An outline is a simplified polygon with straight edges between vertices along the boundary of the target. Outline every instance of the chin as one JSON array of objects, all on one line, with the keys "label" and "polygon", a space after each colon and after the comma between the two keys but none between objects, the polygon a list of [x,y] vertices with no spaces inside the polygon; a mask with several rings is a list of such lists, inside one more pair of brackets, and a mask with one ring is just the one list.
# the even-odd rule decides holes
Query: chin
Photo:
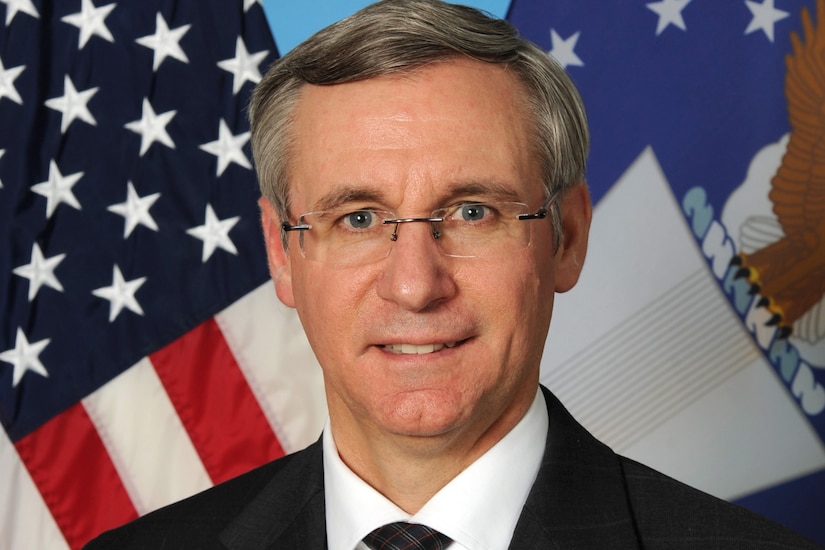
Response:
[{"label": "chin", "polygon": [[385,411],[385,417],[390,430],[400,435],[405,435],[413,437],[434,437],[444,435],[454,430],[460,425],[466,414],[455,396],[443,391],[417,391],[398,396],[389,404],[389,410]]}]

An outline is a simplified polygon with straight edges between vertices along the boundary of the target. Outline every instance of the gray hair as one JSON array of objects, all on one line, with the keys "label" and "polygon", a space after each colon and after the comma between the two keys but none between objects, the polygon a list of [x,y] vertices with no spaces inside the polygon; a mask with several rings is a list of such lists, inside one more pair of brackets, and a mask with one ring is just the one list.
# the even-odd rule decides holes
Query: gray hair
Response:
[{"label": "gray hair", "polygon": [[[462,56],[504,66],[514,74],[525,89],[525,114],[532,127],[535,152],[540,162],[547,196],[583,182],[589,138],[584,108],[577,90],[563,68],[538,46],[520,37],[514,27],[505,21],[491,17],[476,9],[435,0],[384,0],[371,5],[315,34],[273,64],[253,92],[249,109],[252,149],[262,194],[271,202],[283,220],[287,220],[290,204],[288,172],[292,141],[291,120],[304,84],[330,85],[410,72],[429,64]],[[552,212],[557,247],[560,236],[560,214],[557,206]]]}]

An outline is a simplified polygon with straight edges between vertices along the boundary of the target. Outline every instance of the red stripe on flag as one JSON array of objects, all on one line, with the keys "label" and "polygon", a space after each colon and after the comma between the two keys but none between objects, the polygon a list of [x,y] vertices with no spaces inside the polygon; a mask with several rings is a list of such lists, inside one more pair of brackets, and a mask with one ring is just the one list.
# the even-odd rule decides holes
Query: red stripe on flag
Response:
[{"label": "red stripe on flag", "polygon": [[150,355],[150,359],[198,453],[212,481],[219,483],[283,455],[283,450],[240,369],[216,322],[212,318],[164,348]]},{"label": "red stripe on flag", "polygon": [[95,427],[81,403],[78,403],[14,444],[18,453],[71,548],[78,548],[100,533],[139,517],[106,449]]}]

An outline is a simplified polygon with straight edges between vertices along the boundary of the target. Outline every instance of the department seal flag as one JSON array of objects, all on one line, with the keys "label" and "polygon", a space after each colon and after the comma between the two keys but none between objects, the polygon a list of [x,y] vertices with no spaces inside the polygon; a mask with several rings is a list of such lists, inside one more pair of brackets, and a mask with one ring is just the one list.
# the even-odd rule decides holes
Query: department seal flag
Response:
[{"label": "department seal flag", "polygon": [[565,67],[582,91],[593,136],[587,179],[596,205],[590,251],[579,286],[568,296],[559,297],[547,346],[542,378],[586,425],[614,448],[724,499],[738,501],[825,543],[821,504],[825,489],[825,248],[825,3],[821,0],[739,0],[724,2],[669,0],[630,2],[512,0],[507,16],[526,37],[540,44]]}]

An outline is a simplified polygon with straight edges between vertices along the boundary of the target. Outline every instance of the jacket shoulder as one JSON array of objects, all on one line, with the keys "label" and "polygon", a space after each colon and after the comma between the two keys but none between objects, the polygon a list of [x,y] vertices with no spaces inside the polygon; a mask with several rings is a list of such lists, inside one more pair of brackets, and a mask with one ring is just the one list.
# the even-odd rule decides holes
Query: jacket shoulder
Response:
[{"label": "jacket shoulder", "polygon": [[629,502],[639,533],[646,549],[728,548],[735,549],[786,549],[815,550],[821,547],[791,530],[737,505],[722,500],[700,491],[630,459],[622,457],[621,462],[625,477]]},{"label": "jacket shoulder", "polygon": [[[270,500],[263,494],[269,492],[282,492],[294,485],[304,488],[303,495],[294,492],[284,499],[285,508],[300,506],[294,500],[302,498],[306,501],[318,492],[323,493],[320,443],[316,443],[306,449],[280,458],[192,496],[149,513],[123,526],[104,533],[86,545],[87,550],[146,548],[226,548],[219,540],[222,532],[247,510],[250,503],[263,499]],[[269,510],[273,516],[279,511]]]}]

